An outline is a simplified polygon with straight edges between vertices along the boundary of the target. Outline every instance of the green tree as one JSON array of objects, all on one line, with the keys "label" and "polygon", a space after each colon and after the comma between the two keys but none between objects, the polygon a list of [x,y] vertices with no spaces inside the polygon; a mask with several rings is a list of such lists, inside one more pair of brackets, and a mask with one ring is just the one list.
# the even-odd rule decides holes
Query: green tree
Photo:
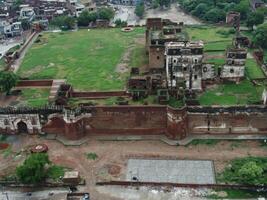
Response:
[{"label": "green tree", "polygon": [[201,17],[205,15],[205,13],[209,10],[209,6],[208,5],[204,3],[200,3],[192,12],[193,15],[201,18]]},{"label": "green tree", "polygon": [[100,8],[97,13],[98,13],[98,18],[101,19],[106,20],[110,20],[114,17],[114,13],[115,14],[113,9],[111,8],[106,8],[102,7],[104,8]]},{"label": "green tree", "polygon": [[253,12],[249,14],[247,19],[246,23],[249,28],[253,29],[253,26],[256,25],[262,24],[264,21],[264,14],[262,12],[256,11],[257,12]]},{"label": "green tree", "polygon": [[8,95],[10,92],[12,88],[12,87],[16,86],[18,80],[18,76],[12,72],[5,71],[1,71],[3,72],[0,72],[0,92],[4,92]]},{"label": "green tree", "polygon": [[263,48],[267,48],[267,23],[265,23],[263,24],[258,26],[256,30],[253,35],[253,42],[257,45],[262,47]]},{"label": "green tree", "polygon": [[135,9],[135,13],[138,17],[142,18],[144,14],[145,9],[144,8],[144,3],[138,3],[140,4],[136,5]]},{"label": "green tree", "polygon": [[73,17],[65,16],[67,15],[63,15],[61,16],[55,17],[51,22],[51,24],[59,27],[63,30],[67,30],[71,29],[75,27],[75,19]]},{"label": "green tree", "polygon": [[24,162],[24,163],[16,168],[16,174],[19,179],[22,183],[33,184],[35,184],[44,181],[47,176],[47,171],[45,167],[46,164],[50,164],[50,162],[47,154],[45,153],[33,153],[35,154],[31,154]]},{"label": "green tree", "polygon": [[247,19],[248,13],[250,13],[250,8],[249,1],[247,0],[241,0],[239,4],[236,4],[236,7],[232,10],[239,12],[240,12],[241,18],[242,19],[244,20]]},{"label": "green tree", "polygon": [[226,15],[224,11],[217,8],[214,8],[210,10],[205,14],[205,17],[204,15],[205,20],[210,21],[216,23],[222,21],[226,20],[225,19],[225,15]]},{"label": "green tree", "polygon": [[238,176],[242,178],[242,182],[246,184],[258,184],[258,180],[262,175],[264,171],[262,167],[258,166],[256,162],[252,161],[245,163],[238,171]]},{"label": "green tree", "polygon": [[127,22],[125,21],[120,20],[122,19],[116,19],[114,23],[115,23],[116,27],[127,27]]},{"label": "green tree", "polygon": [[90,22],[96,21],[97,17],[97,13],[95,12],[90,12],[86,10],[82,12],[79,16],[77,20],[79,26],[88,26]]},{"label": "green tree", "polygon": [[166,7],[170,6],[171,2],[171,0],[157,0],[159,5],[163,8],[165,6]]}]

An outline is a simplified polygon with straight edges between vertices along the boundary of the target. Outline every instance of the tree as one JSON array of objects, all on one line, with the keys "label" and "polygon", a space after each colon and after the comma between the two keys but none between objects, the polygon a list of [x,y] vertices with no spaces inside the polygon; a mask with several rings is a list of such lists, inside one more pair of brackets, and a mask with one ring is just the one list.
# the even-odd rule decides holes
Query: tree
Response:
[{"label": "tree", "polygon": [[261,46],[263,48],[267,48],[267,23],[265,23],[261,25],[257,27],[257,28],[253,35],[253,42],[257,45]]},{"label": "tree", "polygon": [[142,18],[144,14],[145,9],[144,8],[144,3],[138,3],[140,4],[136,5],[135,9],[135,13],[138,17]]},{"label": "tree", "polygon": [[264,171],[262,167],[258,166],[256,162],[252,161],[246,163],[239,169],[238,174],[238,176],[242,178],[242,182],[246,184],[258,184],[258,177],[259,179],[262,175]]},{"label": "tree", "polygon": [[16,86],[18,80],[18,76],[12,72],[11,72],[4,71],[0,72],[0,92],[4,92],[8,95],[10,92],[12,88],[12,87]]},{"label": "tree", "polygon": [[64,15],[56,17],[51,21],[51,24],[59,27],[64,30],[68,30],[74,28],[75,24],[75,19],[71,17]]},{"label": "tree", "polygon": [[90,22],[96,21],[97,17],[97,13],[95,12],[90,12],[86,10],[82,12],[79,16],[77,20],[79,26],[88,26]]},{"label": "tree", "polygon": [[97,13],[98,13],[98,18],[101,19],[105,20],[109,20],[113,18],[115,13],[114,14],[114,10],[111,8],[100,8]]},{"label": "tree", "polygon": [[251,28],[252,30],[253,28],[253,26],[256,25],[262,24],[264,21],[264,14],[262,12],[256,11],[257,12],[253,12],[249,14],[246,22],[247,26]]},{"label": "tree", "polygon": [[116,19],[115,22],[116,27],[127,27],[127,22],[125,21],[120,20],[122,19]]},{"label": "tree", "polygon": [[222,21],[226,20],[225,19],[225,15],[226,15],[224,11],[216,8],[214,8],[210,10],[205,14],[205,17],[204,15],[205,20],[210,21],[216,23]]},{"label": "tree", "polygon": [[158,0],[158,4],[162,7],[166,6],[164,7],[166,7],[170,6],[171,2],[171,0]]},{"label": "tree", "polygon": [[238,3],[234,9],[234,11],[239,12],[241,16],[241,19],[245,20],[245,18],[246,20],[249,12],[250,12],[250,8],[249,1],[245,0],[241,0],[239,4]]},{"label": "tree", "polygon": [[209,9],[208,5],[204,3],[200,3],[192,12],[193,15],[201,18],[204,14],[205,16],[205,14]]},{"label": "tree", "polygon": [[35,184],[44,181],[47,176],[47,170],[45,169],[45,165],[50,163],[48,156],[46,153],[33,153],[35,154],[31,154],[24,162],[24,163],[16,168],[16,174],[19,179],[22,183],[31,184]]}]

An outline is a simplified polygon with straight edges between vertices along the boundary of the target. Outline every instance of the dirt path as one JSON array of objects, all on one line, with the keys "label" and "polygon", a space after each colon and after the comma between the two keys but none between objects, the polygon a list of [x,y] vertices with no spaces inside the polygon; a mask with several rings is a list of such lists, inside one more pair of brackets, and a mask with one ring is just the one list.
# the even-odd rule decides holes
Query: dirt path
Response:
[{"label": "dirt path", "polygon": [[[105,141],[97,141],[94,137],[90,137],[88,143],[78,147],[67,147],[56,141],[47,140],[34,136],[30,137],[21,137],[12,148],[16,151],[23,149],[27,149],[27,146],[39,143],[46,143],[49,148],[49,155],[51,160],[57,164],[78,170],[86,181],[86,186],[80,187],[80,191],[90,191],[93,200],[108,200],[119,199],[109,197],[104,194],[100,193],[95,184],[99,180],[111,180],[109,179],[123,180],[125,176],[126,165],[128,157],[151,158],[156,158],[187,159],[205,159],[214,161],[216,171],[220,173],[231,159],[249,156],[267,156],[267,149],[261,146],[259,142],[255,141],[232,142],[226,141],[220,142],[214,146],[200,145],[185,147],[170,146],[162,142],[156,141],[127,141],[123,142]],[[15,160],[10,158],[4,158],[2,154],[0,156],[0,170],[3,172],[8,169],[14,169],[18,163],[22,162],[23,158]],[[95,160],[90,160],[86,158],[86,154],[91,152],[97,153],[98,158]]]}]

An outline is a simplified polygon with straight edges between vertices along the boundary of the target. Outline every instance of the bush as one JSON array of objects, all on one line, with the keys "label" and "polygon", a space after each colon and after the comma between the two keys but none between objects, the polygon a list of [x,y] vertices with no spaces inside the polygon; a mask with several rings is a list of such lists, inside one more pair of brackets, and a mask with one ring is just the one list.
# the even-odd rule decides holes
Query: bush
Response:
[{"label": "bush", "polygon": [[263,48],[267,48],[267,23],[263,23],[265,24],[260,25],[256,30],[253,35],[253,42],[257,45],[262,47]]},{"label": "bush", "polygon": [[98,157],[96,153],[93,153],[91,152],[86,154],[87,159],[94,160],[96,160]]},{"label": "bush", "polygon": [[118,27],[127,27],[127,22],[125,21],[120,20],[122,19],[116,19],[118,20],[114,20],[116,21],[114,22],[117,28]]},{"label": "bush", "polygon": [[61,166],[55,165],[53,165],[48,169],[47,174],[48,178],[52,178],[53,180],[57,180],[64,176],[64,168]]},{"label": "bush", "polygon": [[47,175],[47,172],[45,168],[45,165],[50,163],[49,158],[48,160],[48,155],[44,153],[34,153],[36,154],[31,154],[24,162],[22,165],[16,168],[16,174],[19,179],[22,183],[33,184],[35,184],[44,181]]},{"label": "bush", "polygon": [[224,182],[229,183],[247,184],[254,185],[260,185],[267,184],[267,158],[257,157],[249,157],[247,158],[242,158],[231,161],[230,165],[225,170],[220,176],[219,179]]}]

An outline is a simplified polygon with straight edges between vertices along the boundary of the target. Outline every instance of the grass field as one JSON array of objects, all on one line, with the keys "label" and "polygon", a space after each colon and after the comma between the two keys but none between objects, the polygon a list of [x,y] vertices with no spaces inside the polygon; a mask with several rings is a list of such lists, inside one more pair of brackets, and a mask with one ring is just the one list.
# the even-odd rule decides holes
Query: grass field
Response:
[{"label": "grass field", "polygon": [[264,88],[263,86],[254,86],[250,81],[246,80],[245,80],[238,84],[232,83],[227,83],[220,85],[213,89],[208,90],[202,94],[199,98],[199,101],[201,105],[243,105],[256,103],[260,101],[261,100],[261,96]]},{"label": "grass field", "polygon": [[[136,45],[136,39],[139,38],[144,37],[144,28],[137,28],[132,32],[125,33],[118,29],[106,29],[80,30],[76,32],[46,33],[43,34],[39,42],[34,44],[30,50],[28,51],[18,72],[21,77],[32,79],[67,79],[67,82],[73,85],[75,89],[82,90],[116,90],[123,89],[125,85],[125,80],[129,73],[122,73],[116,72],[116,67],[129,47],[130,46]],[[136,51],[130,55],[131,65],[137,65],[144,61],[139,57],[143,54],[139,46]]]},{"label": "grass field", "polygon": [[210,42],[227,41],[227,40],[231,41],[233,34],[230,34],[229,32],[230,28],[222,27],[211,26],[207,26],[200,25],[198,26],[188,26],[186,30],[192,40],[201,40],[205,42],[205,43]]},{"label": "grass field", "polygon": [[265,76],[261,69],[260,68],[260,67],[255,60],[256,59],[247,59],[246,62],[246,71],[249,78],[253,79],[260,78],[264,78]]},{"label": "grass field", "polygon": [[22,94],[19,100],[20,104],[29,106],[34,107],[40,107],[45,105],[48,103],[48,99],[50,91],[51,90],[47,88],[43,89],[37,88],[39,89],[22,89]]}]

